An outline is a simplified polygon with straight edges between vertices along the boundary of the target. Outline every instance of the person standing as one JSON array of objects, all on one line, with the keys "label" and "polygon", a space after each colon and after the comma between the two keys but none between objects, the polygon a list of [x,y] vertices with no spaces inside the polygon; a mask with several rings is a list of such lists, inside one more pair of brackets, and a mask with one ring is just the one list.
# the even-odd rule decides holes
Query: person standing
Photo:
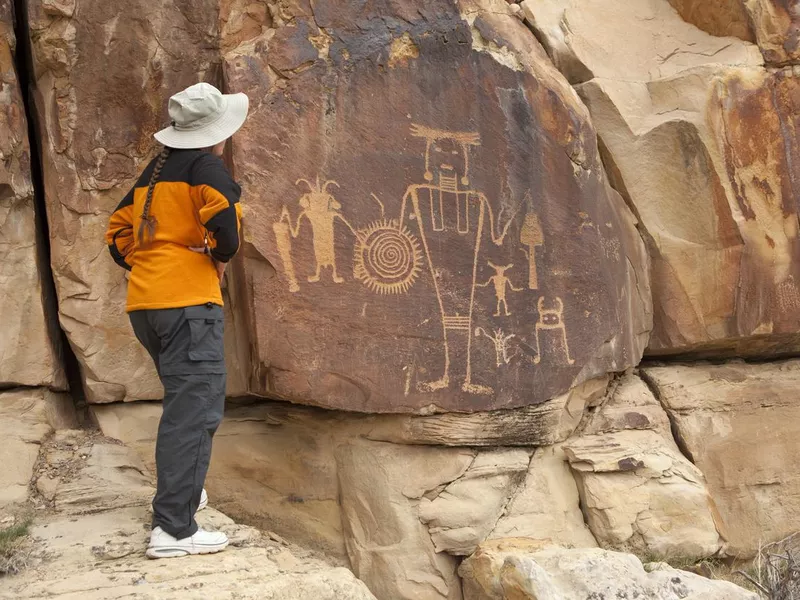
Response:
[{"label": "person standing", "polygon": [[223,417],[226,377],[223,342],[223,301],[220,287],[225,268],[239,248],[241,188],[232,178],[221,157],[227,140],[243,125],[249,108],[246,94],[223,94],[211,84],[198,83],[170,97],[168,109],[172,124],[154,135],[164,148],[146,167],[132,189],[126,194],[111,216],[105,238],[115,263],[130,271],[126,308],[136,337],[152,357],[164,388],[163,413],[159,424],[156,448],[157,489],[153,504],[153,526],[146,554],[151,559],[220,552],[228,546],[226,534],[199,529],[194,514],[208,502],[203,486],[210,461],[212,439]]}]

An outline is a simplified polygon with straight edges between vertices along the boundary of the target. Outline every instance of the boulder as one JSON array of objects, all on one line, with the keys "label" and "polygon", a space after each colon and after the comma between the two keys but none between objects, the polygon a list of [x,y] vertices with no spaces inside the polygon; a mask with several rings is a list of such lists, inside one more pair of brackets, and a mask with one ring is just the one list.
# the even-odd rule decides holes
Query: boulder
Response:
[{"label": "boulder", "polygon": [[464,600],[579,600],[611,598],[634,598],[641,600],[759,600],[757,595],[726,581],[711,580],[695,574],[677,570],[663,564],[653,566],[648,572],[634,555],[595,549],[581,549],[543,548],[526,539],[507,539],[488,543],[461,564],[459,571],[464,580]]},{"label": "boulder", "polygon": [[797,3],[785,0],[742,0],[750,18],[757,42],[767,63],[773,65],[796,64],[800,58],[800,8]]},{"label": "boulder", "polygon": [[715,36],[733,36],[748,41],[757,43],[766,62],[771,65],[795,64],[800,56],[800,11],[796,3],[783,0],[668,0],[678,11],[684,20]]},{"label": "boulder", "polygon": [[506,509],[486,539],[517,538],[527,538],[533,542],[570,547],[597,547],[597,542],[585,522],[581,509],[578,489],[561,444],[556,446],[536,448],[521,487],[508,503]]},{"label": "boulder", "polygon": [[[667,0],[616,0],[609,2],[601,0],[523,0],[522,6],[527,21],[537,34],[555,64],[571,83],[580,84],[596,78],[632,82],[657,81],[707,64],[754,65],[761,64],[762,60],[757,47],[742,40],[714,37],[684,22]],[[593,122],[597,117],[592,113]]]},{"label": "boulder", "polygon": [[427,527],[420,521],[419,506],[423,498],[435,498],[446,485],[464,474],[474,459],[474,453],[461,449],[442,449],[414,446],[402,446],[354,439],[337,450],[342,518],[350,563],[355,573],[377,597],[395,600],[438,599],[461,600],[461,584],[456,573],[457,560],[447,554],[437,553]]},{"label": "boulder", "polygon": [[[601,154],[613,185],[633,205],[653,263],[654,329],[648,349],[649,354],[738,355],[767,356],[796,351],[800,345],[800,313],[796,309],[798,266],[797,190],[792,166],[798,159],[796,124],[797,82],[791,70],[765,71],[756,45],[734,38],[716,38],[682,21],[666,0],[640,0],[610,3],[593,0],[586,2],[526,2],[529,19],[557,62],[576,85],[598,131]],[[626,44],[610,43],[624,32]]]},{"label": "boulder", "polygon": [[498,450],[479,453],[464,474],[449,484],[433,499],[420,499],[419,514],[420,520],[428,526],[436,551],[465,556],[471,555],[494,528],[511,498],[516,494],[527,473],[531,458],[528,451],[521,449]]},{"label": "boulder", "polygon": [[153,495],[152,484],[153,479],[145,472],[143,464],[133,450],[123,445],[104,443],[88,443],[81,445],[76,445],[73,450],[73,455],[61,467],[68,472],[68,476],[61,478],[54,491],[54,500],[56,509],[66,514],[84,514],[148,504]]},{"label": "boulder", "polygon": [[[40,129],[45,194],[51,242],[51,262],[59,303],[59,320],[80,363],[88,402],[105,402],[161,398],[162,391],[150,358],[135,338],[125,313],[126,273],[112,261],[105,246],[104,236],[109,216],[152,156],[155,145],[152,134],[166,124],[168,96],[200,80],[219,83],[218,3],[212,0],[162,5],[142,0],[119,3],[96,0],[81,2],[79,11],[74,1],[29,0],[28,7],[36,98],[35,107]],[[243,393],[237,376],[229,381],[231,395]],[[232,359],[238,354],[229,348],[228,357]]]},{"label": "boulder", "polygon": [[583,436],[565,443],[564,450],[577,479],[581,502],[590,530],[602,547],[654,555],[664,558],[699,559],[714,555],[720,548],[721,542],[714,518],[715,509],[702,473],[680,453],[674,443],[668,443],[657,432],[648,430],[627,430],[614,433]]},{"label": "boulder", "polygon": [[0,314],[2,318],[2,335],[0,339],[0,387],[19,386],[48,386],[64,390],[66,386],[65,376],[52,347],[43,301],[42,275],[39,254],[43,254],[37,234],[28,127],[22,94],[15,67],[16,44],[11,0],[0,0]]},{"label": "boulder", "polygon": [[800,379],[800,361],[793,361],[759,364],[732,363],[712,365],[649,367],[642,372],[648,377],[674,421],[681,445],[705,476],[719,513],[723,533],[728,543],[727,554],[743,558],[755,555],[761,544],[784,538],[800,529],[800,476],[793,467],[800,459],[800,411],[795,400]]},{"label": "boulder", "polygon": [[599,404],[588,418],[584,421],[584,425],[580,430],[581,435],[603,434],[629,430],[651,430],[657,432],[665,441],[668,447],[675,448],[668,415],[653,393],[639,376],[633,373],[626,373],[611,384],[605,400]]},{"label": "boulder", "polygon": [[11,504],[24,503],[28,497],[30,483],[34,476],[34,470],[39,454],[42,442],[57,428],[74,425],[74,411],[69,398],[41,389],[0,392],[0,438],[3,442],[0,446],[0,463],[3,467],[0,471],[0,510]]},{"label": "boulder", "polygon": [[376,413],[475,412],[535,405],[565,393],[584,382],[638,363],[651,323],[647,258],[627,208],[605,179],[594,132],[582,103],[504,0],[417,3],[403,0],[379,7],[356,2],[298,4],[292,18],[231,49],[225,56],[226,87],[249,94],[254,110],[234,143],[233,160],[244,183],[245,227],[244,266],[253,361],[251,392],[324,407]]},{"label": "boulder", "polygon": [[[684,457],[672,434],[669,416],[644,380],[635,373],[627,373],[613,381],[606,398],[587,415],[576,434],[562,446],[577,481],[581,506],[586,516],[589,529],[602,547],[634,551],[639,554],[674,559],[703,558],[716,552],[720,546],[716,510],[701,472]],[[509,531],[506,537],[531,536],[527,533]],[[578,491],[574,491],[576,499],[571,504],[577,504]],[[565,544],[557,538],[552,543]]]},{"label": "boulder", "polygon": [[748,13],[742,0],[669,0],[670,4],[674,7],[685,21],[712,35],[720,37],[734,37],[753,43],[755,39]]}]

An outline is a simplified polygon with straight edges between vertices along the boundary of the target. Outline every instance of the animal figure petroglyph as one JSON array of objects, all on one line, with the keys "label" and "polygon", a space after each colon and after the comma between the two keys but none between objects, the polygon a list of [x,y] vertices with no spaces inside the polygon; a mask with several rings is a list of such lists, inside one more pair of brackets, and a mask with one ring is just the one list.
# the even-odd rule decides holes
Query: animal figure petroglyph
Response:
[{"label": "animal figure petroglyph", "polygon": [[536,355],[532,361],[537,365],[541,360],[540,330],[560,330],[562,335],[563,344],[567,359],[568,364],[572,365],[575,361],[570,356],[569,348],[566,333],[566,328],[563,316],[564,305],[561,297],[556,297],[556,308],[545,308],[545,298],[543,296],[538,299],[537,306],[539,313],[539,319],[535,326],[536,350]]}]

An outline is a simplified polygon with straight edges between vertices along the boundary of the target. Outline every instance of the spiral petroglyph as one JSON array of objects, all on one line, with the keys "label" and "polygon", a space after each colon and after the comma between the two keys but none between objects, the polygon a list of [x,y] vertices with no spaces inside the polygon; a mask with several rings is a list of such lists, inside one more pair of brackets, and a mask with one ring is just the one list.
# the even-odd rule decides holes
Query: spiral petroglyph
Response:
[{"label": "spiral petroglyph", "polygon": [[386,294],[404,294],[413,284],[420,272],[422,256],[417,238],[407,228],[399,228],[397,224],[384,219],[373,223],[364,229],[359,230],[355,250],[355,262],[354,275],[375,293]]}]

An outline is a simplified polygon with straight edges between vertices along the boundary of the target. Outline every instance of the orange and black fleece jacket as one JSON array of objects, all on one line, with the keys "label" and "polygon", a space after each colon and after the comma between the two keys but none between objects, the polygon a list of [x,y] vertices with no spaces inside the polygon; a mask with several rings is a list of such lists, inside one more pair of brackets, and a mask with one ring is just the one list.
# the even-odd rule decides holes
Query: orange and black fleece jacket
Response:
[{"label": "orange and black fleece jacket", "polygon": [[241,211],[239,203],[241,188],[233,179],[221,159],[209,153],[195,150],[172,150],[163,166],[153,192],[150,213],[156,220],[155,234],[147,247],[140,247],[137,237],[149,183],[157,158],[150,162],[134,186],[122,200],[111,216],[105,238],[112,256],[119,265],[131,271],[128,285],[127,311],[184,307],[210,303],[223,305],[217,272],[209,255],[191,251],[189,247],[203,247],[207,234],[211,256],[218,261],[228,262],[238,250]]}]

